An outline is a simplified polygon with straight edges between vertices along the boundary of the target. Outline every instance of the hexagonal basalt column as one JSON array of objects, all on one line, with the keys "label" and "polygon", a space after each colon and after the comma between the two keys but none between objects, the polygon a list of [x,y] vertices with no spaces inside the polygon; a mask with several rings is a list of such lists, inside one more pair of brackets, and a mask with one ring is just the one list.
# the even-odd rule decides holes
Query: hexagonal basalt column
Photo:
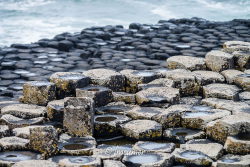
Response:
[{"label": "hexagonal basalt column", "polygon": [[213,71],[217,72],[221,72],[221,71],[234,68],[234,56],[230,54],[220,51],[211,51],[206,54],[206,58],[205,59],[207,67]]},{"label": "hexagonal basalt column", "polygon": [[146,119],[151,120],[152,118],[153,117],[165,111],[164,110],[164,109],[156,107],[143,107],[138,106],[134,107],[126,112],[127,115],[133,119]]},{"label": "hexagonal basalt column", "polygon": [[241,89],[234,85],[222,84],[210,84],[203,87],[204,96],[207,98],[211,97],[212,98],[220,98],[224,99],[235,100],[235,101],[239,100],[239,93]]},{"label": "hexagonal basalt column", "polygon": [[30,148],[35,151],[42,153],[42,156],[46,158],[57,153],[58,151],[58,135],[56,129],[52,126],[46,126],[42,127],[38,127],[32,128],[30,130]]},{"label": "hexagonal basalt column", "polygon": [[168,103],[175,104],[179,102],[180,97],[179,90],[175,88],[159,87],[155,87],[157,88],[149,88],[145,90],[140,91],[137,93],[136,94],[136,99],[137,103],[141,105],[154,106],[155,104]]},{"label": "hexagonal basalt column", "polygon": [[199,84],[200,85],[202,86],[213,83],[223,83],[225,80],[225,78],[219,73],[211,71],[193,71],[193,75],[194,74],[196,79]]},{"label": "hexagonal basalt column", "polygon": [[235,80],[236,85],[237,85],[241,87],[246,91],[250,91],[250,73],[244,73],[246,74],[241,74],[236,77]]},{"label": "hexagonal basalt column", "polygon": [[243,70],[248,69],[250,68],[250,50],[245,52],[243,51],[237,51],[233,52],[233,56],[234,56],[236,60],[236,64],[239,68],[239,69],[243,71]]},{"label": "hexagonal basalt column", "polygon": [[194,70],[204,70],[206,69],[206,65],[205,60],[204,58],[195,57],[187,56],[174,56],[167,59],[167,67],[171,69],[184,69],[193,71]]},{"label": "hexagonal basalt column", "polygon": [[47,116],[50,120],[59,122],[63,122],[64,106],[64,101],[63,99],[61,100],[55,100],[48,103],[47,108]]},{"label": "hexagonal basalt column", "polygon": [[131,119],[126,116],[122,115],[116,115],[106,114],[104,115],[96,115],[94,121],[95,125],[95,136],[100,137],[108,136],[109,137],[119,135],[121,132],[119,126],[120,124],[128,122]]},{"label": "hexagonal basalt column", "polygon": [[41,105],[45,106],[48,102],[56,99],[56,89],[55,84],[50,82],[36,81],[30,81],[32,82],[28,82],[23,85],[23,97],[21,100],[22,102],[27,103]]},{"label": "hexagonal basalt column", "polygon": [[133,150],[137,150],[147,152],[154,152],[171,153],[175,148],[175,144],[173,143],[158,142],[148,141],[139,141],[133,146]]},{"label": "hexagonal basalt column", "polygon": [[63,126],[71,135],[78,136],[93,135],[93,131],[94,127],[93,123],[94,119],[93,102],[93,100],[89,98],[83,97],[79,98],[75,97],[69,97],[65,99],[64,107],[65,105],[64,114]]},{"label": "hexagonal basalt column", "polygon": [[138,89],[138,84],[143,84],[148,83],[158,78],[160,78],[160,76],[157,72],[151,71],[146,71],[148,70],[143,71],[129,70],[122,70],[120,73],[124,75],[126,78],[126,92],[136,93]]},{"label": "hexagonal basalt column", "polygon": [[200,91],[200,87],[198,83],[197,84],[195,76],[192,72],[182,69],[175,69],[177,70],[168,71],[164,73],[165,77],[174,81],[174,87],[180,89],[180,94],[183,96],[194,95],[198,95]]},{"label": "hexagonal basalt column", "polygon": [[112,95],[113,93],[113,97],[114,101],[118,102],[122,101],[121,102],[129,103],[130,105],[130,103],[134,104],[136,102],[135,98],[135,94],[132,94],[124,92],[113,92]]},{"label": "hexagonal basalt column", "polygon": [[231,53],[235,51],[250,51],[250,44],[249,42],[237,41],[228,41],[223,44],[223,49],[228,52]]},{"label": "hexagonal basalt column", "polygon": [[237,70],[231,69],[227,70],[225,70],[220,73],[226,78],[227,83],[231,84],[235,83],[235,80],[238,75],[243,74],[245,73],[242,72]]},{"label": "hexagonal basalt column", "polygon": [[58,72],[51,75],[50,80],[51,82],[55,83],[55,84],[57,88],[57,97],[60,99],[69,96],[75,96],[75,90],[76,88],[80,88],[88,85],[90,81],[90,78],[83,75],[83,74],[72,72]]},{"label": "hexagonal basalt column", "polygon": [[108,69],[94,69],[90,70],[83,72],[83,74],[89,77],[90,77],[92,85],[93,84],[98,85],[110,88],[113,91],[123,91],[125,88],[125,76],[115,71]]},{"label": "hexagonal basalt column", "polygon": [[[135,120],[131,121],[120,126],[123,134],[124,135],[129,138],[140,140],[152,140],[161,138],[162,134],[162,125],[154,121],[148,120]],[[146,125],[148,126],[145,126]]]},{"label": "hexagonal basalt column", "polygon": [[241,156],[239,155],[235,155],[229,154],[227,155],[226,155],[220,158],[217,162],[217,167],[249,167],[250,161],[250,155]]},{"label": "hexagonal basalt column", "polygon": [[245,154],[250,154],[250,132],[245,132],[247,133],[241,133],[235,136],[231,136],[227,137],[227,139],[224,146],[225,150],[229,153],[234,154],[240,154],[244,155]]},{"label": "hexagonal basalt column", "polygon": [[93,99],[94,103],[95,106],[98,107],[103,106],[113,101],[113,97],[111,89],[105,88],[107,87],[91,85],[83,88],[76,89],[76,96],[79,97],[88,97]]},{"label": "hexagonal basalt column", "polygon": [[213,139],[222,143],[224,143],[229,135],[230,136],[231,136],[246,132],[250,132],[250,115],[241,113],[241,114],[227,116],[221,119],[213,121],[207,124],[206,130],[206,134]]},{"label": "hexagonal basalt column", "polygon": [[48,160],[26,160],[18,162],[12,166],[15,167],[33,167],[35,163],[35,166],[40,167],[58,167],[58,164],[55,163]]}]

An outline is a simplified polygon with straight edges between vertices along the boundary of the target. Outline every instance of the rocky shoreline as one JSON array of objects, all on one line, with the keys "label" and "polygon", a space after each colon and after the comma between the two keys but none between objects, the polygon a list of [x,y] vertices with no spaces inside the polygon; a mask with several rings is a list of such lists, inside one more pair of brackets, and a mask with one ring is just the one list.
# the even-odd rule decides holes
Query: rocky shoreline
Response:
[{"label": "rocky shoreline", "polygon": [[99,167],[148,166],[163,167],[178,166],[249,167],[250,163],[250,61],[249,20],[238,20],[220,23],[194,18],[177,20],[161,21],[156,25],[131,24],[129,30],[124,29],[120,26],[97,27],[83,30],[81,34],[61,34],[50,40],[41,40],[36,43],[27,45],[15,44],[8,48],[2,48],[0,52],[2,56],[1,70],[0,129],[0,166],[27,167],[49,167],[78,167],[86,166]]},{"label": "rocky shoreline", "polygon": [[234,20],[226,22],[215,22],[193,17],[192,19],[175,19],[164,21],[163,19],[156,24],[148,25],[136,23],[132,23],[127,30],[121,26],[110,26],[86,28],[80,33],[74,34],[66,33],[55,36],[53,39],[42,39],[35,43],[31,44],[14,44],[10,47],[4,48],[0,48],[0,68],[1,72],[0,77],[0,99],[7,100],[12,98],[16,99],[20,96],[22,88],[22,84],[27,81],[40,80],[47,80],[52,73],[62,71],[82,71],[97,68],[109,68],[118,71],[125,69],[148,70],[153,69],[166,68],[165,61],[168,57],[179,55],[199,57],[204,57],[207,52],[221,48],[222,44],[227,41],[233,40],[250,42],[250,20]]}]

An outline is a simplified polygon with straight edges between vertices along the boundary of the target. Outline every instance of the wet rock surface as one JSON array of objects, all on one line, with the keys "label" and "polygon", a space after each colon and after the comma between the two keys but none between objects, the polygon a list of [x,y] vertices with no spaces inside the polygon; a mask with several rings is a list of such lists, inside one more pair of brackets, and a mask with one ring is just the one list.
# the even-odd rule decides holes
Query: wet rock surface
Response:
[{"label": "wet rock surface", "polygon": [[[84,30],[78,34],[60,34],[53,39],[43,39],[25,48],[19,45],[0,49],[1,62],[0,71],[0,107],[1,113],[0,126],[0,146],[2,151],[0,155],[0,164],[10,164],[16,166],[75,166],[185,166],[209,166],[216,164],[220,166],[249,166],[250,101],[249,92],[249,35],[245,30],[249,30],[249,20],[236,20],[228,22],[212,22],[196,18],[161,21],[156,25],[131,24],[130,29],[125,29],[121,26],[92,27]],[[243,27],[244,31],[238,31],[239,27]]]}]

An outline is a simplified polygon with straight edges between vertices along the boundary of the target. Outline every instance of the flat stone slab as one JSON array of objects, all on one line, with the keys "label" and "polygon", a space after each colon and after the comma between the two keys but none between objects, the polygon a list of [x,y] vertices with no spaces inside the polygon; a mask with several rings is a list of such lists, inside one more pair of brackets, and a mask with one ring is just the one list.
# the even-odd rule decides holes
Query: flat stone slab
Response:
[{"label": "flat stone slab", "polygon": [[229,70],[225,70],[220,73],[226,78],[227,83],[231,84],[235,83],[236,77],[241,74],[245,74],[241,71],[240,71],[233,69],[227,69]]},{"label": "flat stone slab", "polygon": [[113,70],[107,69],[92,69],[94,70],[90,70],[83,72],[84,75],[90,77],[91,81],[92,84],[99,85],[110,88],[111,90],[116,91],[123,91],[125,88],[125,76],[120,73]]},{"label": "flat stone slab", "polygon": [[141,105],[145,104],[156,103],[168,103],[175,104],[179,102],[180,94],[179,95],[179,90],[175,88],[171,88],[163,87],[161,88],[157,87],[155,88],[149,88],[145,90],[140,91],[137,93],[136,94],[136,99],[137,103]]},{"label": "flat stone slab", "polygon": [[10,129],[18,128],[27,126],[40,124],[44,122],[45,118],[44,117],[40,117],[28,119],[24,119],[17,117],[14,116],[9,114],[7,114],[3,115],[0,119],[0,122],[3,124],[8,125]]},{"label": "flat stone slab", "polygon": [[230,100],[214,98],[207,98],[202,100],[202,104],[208,105],[213,107],[219,109],[227,110],[232,112],[232,114],[249,113],[250,113],[250,105],[248,103],[244,102],[237,102]]},{"label": "flat stone slab", "polygon": [[206,66],[205,59],[203,58],[188,56],[174,56],[167,59],[167,67],[170,69],[185,69],[193,71],[194,70],[205,70],[206,68]]},{"label": "flat stone slab", "polygon": [[227,116],[221,119],[213,121],[207,124],[206,131],[207,135],[213,139],[222,143],[224,143],[229,135],[230,136],[231,136],[239,134],[239,133],[248,132],[250,131],[250,115],[241,113],[241,114]]},{"label": "flat stone slab", "polygon": [[132,118],[133,119],[146,119],[151,120],[152,118],[153,117],[157,115],[158,114],[162,113],[164,110],[164,109],[156,107],[143,107],[137,106],[133,108],[132,109],[127,111],[126,114],[128,116]]},{"label": "flat stone slab", "polygon": [[7,106],[3,108],[2,107],[1,114],[10,114],[15,116],[18,117],[26,119],[29,118],[33,118],[43,116],[46,112],[46,108],[41,106],[34,105],[28,104],[15,104]]},{"label": "flat stone slab", "polygon": [[25,139],[17,137],[3,137],[5,138],[1,138],[0,141],[0,145],[3,150],[27,150],[28,148],[29,140],[27,139]]},{"label": "flat stone slab", "polygon": [[188,150],[198,151],[203,153],[211,158],[211,159],[216,160],[223,155],[223,145],[219,144],[220,143],[213,142],[207,139],[194,139],[189,141],[185,144],[181,144],[180,147],[181,148]]},{"label": "flat stone slab", "polygon": [[198,83],[202,86],[213,83],[223,83],[225,80],[224,76],[217,72],[209,71],[193,71],[193,72]]},{"label": "flat stone slab", "polygon": [[230,54],[220,51],[211,51],[206,54],[205,60],[207,67],[213,71],[220,72],[224,70],[230,69],[234,68],[234,56]]},{"label": "flat stone slab", "polygon": [[[131,121],[122,125],[121,126],[121,130],[123,134],[124,135],[129,138],[140,140],[150,140],[157,139],[161,138],[162,134],[162,125],[154,121],[148,120],[135,120]],[[145,126],[146,125],[148,126]]]},{"label": "flat stone slab", "polygon": [[204,96],[207,98],[211,97],[212,98],[216,98],[227,99],[237,101],[239,100],[239,93],[241,89],[234,85],[223,84],[219,84],[215,83],[213,84],[211,84],[204,86],[203,87]]}]

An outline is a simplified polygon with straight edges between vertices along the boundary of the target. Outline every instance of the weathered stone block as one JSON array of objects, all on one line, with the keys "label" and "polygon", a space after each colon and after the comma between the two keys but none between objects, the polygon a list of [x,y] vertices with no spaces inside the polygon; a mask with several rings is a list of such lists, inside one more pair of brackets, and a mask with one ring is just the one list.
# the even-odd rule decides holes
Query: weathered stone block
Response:
[{"label": "weathered stone block", "polygon": [[64,128],[68,131],[68,133],[72,135],[77,136],[93,135],[93,121],[94,117],[93,104],[93,100],[89,98],[85,97],[67,97],[69,98],[65,98],[65,100],[64,107],[65,105],[64,113],[64,117],[63,124]]},{"label": "weathered stone block", "polygon": [[231,69],[230,70],[226,70],[221,72],[221,73],[226,79],[227,83],[231,84],[235,83],[235,80],[238,75],[243,74],[245,73],[242,72],[237,70]]},{"label": "weathered stone block", "polygon": [[63,99],[61,100],[55,100],[48,103],[47,108],[47,117],[52,121],[63,122],[64,108],[64,101]]},{"label": "weathered stone block", "polygon": [[113,101],[113,97],[111,89],[105,88],[107,87],[91,85],[83,88],[76,89],[76,96],[79,97],[87,97],[93,99],[94,103],[95,106],[98,107],[103,106]]},{"label": "weathered stone block", "polygon": [[82,74],[74,72],[57,72],[52,75],[51,74],[50,81],[54,83],[55,83],[57,90],[57,96],[59,99],[70,96],[75,96],[75,90],[76,88],[80,88],[88,85],[90,81],[90,78]]},{"label": "weathered stone block", "polygon": [[221,71],[234,68],[234,62],[233,55],[220,51],[211,51],[206,54],[206,58],[205,59],[207,67],[213,71],[217,72],[221,72]]},{"label": "weathered stone block", "polygon": [[36,81],[30,81],[32,82],[28,82],[23,85],[23,96],[22,101],[25,103],[27,103],[41,105],[45,106],[48,102],[56,99],[56,88],[55,84],[50,82]]},{"label": "weathered stone block", "polygon": [[206,69],[206,65],[205,60],[204,58],[195,57],[187,56],[173,56],[167,59],[167,68],[172,69],[184,69],[193,71],[196,70],[204,70]]},{"label": "weathered stone block", "polygon": [[123,91],[125,88],[125,76],[120,73],[113,70],[107,69],[93,69],[91,70],[90,70],[83,72],[84,75],[90,77],[91,81],[92,84],[97,85],[98,85],[110,88],[113,91]]},{"label": "weathered stone block", "polygon": [[39,127],[31,128],[30,131],[30,147],[32,150],[40,152],[44,158],[48,158],[48,157],[57,153],[58,151],[58,135],[56,129],[52,126],[45,126],[43,127]]}]

